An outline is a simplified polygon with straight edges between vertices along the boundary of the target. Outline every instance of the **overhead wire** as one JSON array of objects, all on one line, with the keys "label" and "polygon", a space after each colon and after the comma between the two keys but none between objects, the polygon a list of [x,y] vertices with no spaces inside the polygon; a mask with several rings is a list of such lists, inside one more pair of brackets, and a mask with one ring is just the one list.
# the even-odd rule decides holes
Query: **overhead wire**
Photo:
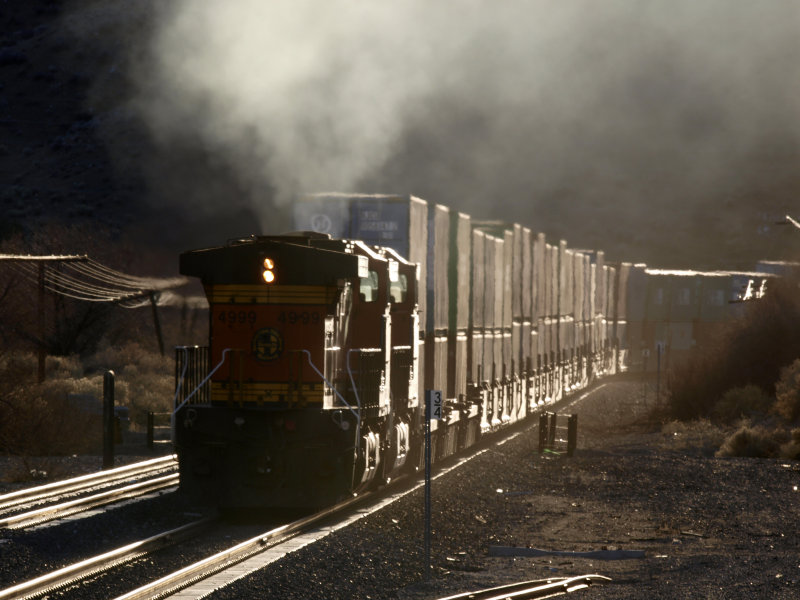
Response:
[{"label": "overhead wire", "polygon": [[[52,268],[45,267],[43,271],[43,279],[42,283],[45,289],[54,293],[85,301],[113,302],[120,296],[107,288],[100,288],[86,284],[78,280],[54,273]],[[35,285],[39,284],[37,268],[30,265],[18,265],[17,270],[24,272],[28,280]]]},{"label": "overhead wire", "polygon": [[34,285],[41,285],[50,292],[81,301],[116,303],[126,308],[136,308],[155,301],[162,292],[185,284],[188,280],[182,277],[172,278],[153,278],[132,276],[115,270],[87,257],[79,261],[63,261],[54,256],[54,260],[38,261],[35,265],[33,260],[11,260],[11,266],[26,279]]}]

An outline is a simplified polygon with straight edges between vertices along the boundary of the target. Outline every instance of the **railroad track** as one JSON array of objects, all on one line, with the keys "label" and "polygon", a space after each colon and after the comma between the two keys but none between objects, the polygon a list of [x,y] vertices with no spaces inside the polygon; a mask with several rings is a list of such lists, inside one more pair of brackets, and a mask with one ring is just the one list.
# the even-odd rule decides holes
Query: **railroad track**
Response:
[{"label": "railroad track", "polygon": [[21,490],[0,496],[0,528],[19,529],[61,518],[94,508],[149,493],[178,486],[177,462],[174,455],[136,463],[111,470],[93,473],[36,487]]},{"label": "railroad track", "polygon": [[135,560],[153,552],[195,536],[212,525],[216,520],[207,518],[147,538],[73,564],[2,590],[0,590],[0,600],[17,600],[41,597],[54,591],[87,579],[109,570],[119,565]]},{"label": "railroad track", "polygon": [[[272,529],[180,569],[116,598],[116,600],[130,600],[168,597],[179,592],[181,598],[200,597],[271,563],[291,552],[390,504],[401,497],[421,487],[423,483],[409,480],[406,485],[362,495],[319,513]],[[126,562],[130,562],[149,554],[197,535],[213,521],[206,519],[123,547],[0,591],[0,600],[39,597],[53,590],[87,580]],[[576,578],[551,579],[534,583],[539,586],[548,585],[549,595],[571,591],[605,579],[600,576],[589,575]],[[468,455],[451,461],[440,467],[434,479],[452,471],[492,447],[503,444],[521,432],[509,431],[502,439],[483,447],[475,447]],[[537,598],[545,595],[515,595],[514,598]],[[471,596],[475,598],[491,598],[494,596]],[[509,589],[502,597],[508,597]]]},{"label": "railroad track", "polygon": [[[359,519],[388,505],[423,486],[423,482],[407,478],[404,482],[398,481],[388,490],[367,493],[319,513],[261,534],[198,562],[176,571],[162,578],[114,599],[117,600],[142,600],[175,596],[182,598],[199,598],[279,559],[293,551],[317,541],[329,533],[349,525]],[[486,451],[487,447],[473,447],[473,451],[462,457],[440,465],[433,479],[439,478]],[[519,435],[519,431],[510,433],[490,446],[500,445]]]},{"label": "railroad track", "polygon": [[565,577],[528,581],[454,595],[439,599],[440,600],[529,600],[547,598],[584,589],[596,584],[608,582],[612,579],[596,574],[591,574],[572,577]]}]

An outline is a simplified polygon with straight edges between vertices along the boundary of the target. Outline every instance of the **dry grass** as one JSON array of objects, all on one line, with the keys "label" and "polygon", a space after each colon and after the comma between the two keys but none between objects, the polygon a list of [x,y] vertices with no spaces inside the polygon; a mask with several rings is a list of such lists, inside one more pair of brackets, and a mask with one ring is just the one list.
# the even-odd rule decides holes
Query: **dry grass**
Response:
[{"label": "dry grass", "polygon": [[75,357],[47,357],[47,379],[41,384],[36,383],[37,359],[32,353],[17,353],[0,356],[0,451],[10,454],[30,456],[77,454],[99,452],[102,447],[102,416],[103,374],[109,368],[115,371],[115,404],[129,406],[132,429],[145,428],[147,411],[166,412],[171,405],[173,390],[173,367],[171,359],[146,350],[134,342],[118,347],[103,346],[98,353],[84,360]]},{"label": "dry grass", "polygon": [[786,434],[783,430],[759,426],[745,426],[741,427],[726,439],[716,454],[719,457],[745,457],[778,458],[781,454],[781,446],[786,440]]}]

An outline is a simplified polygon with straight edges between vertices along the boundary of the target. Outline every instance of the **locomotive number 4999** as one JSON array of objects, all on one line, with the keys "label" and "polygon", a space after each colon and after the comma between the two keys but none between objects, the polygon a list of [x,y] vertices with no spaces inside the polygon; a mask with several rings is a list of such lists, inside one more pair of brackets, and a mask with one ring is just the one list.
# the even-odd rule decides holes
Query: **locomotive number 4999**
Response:
[{"label": "locomotive number 4999", "polygon": [[[265,316],[263,314],[259,316],[256,311],[234,310],[219,310],[215,319],[221,323],[227,325],[228,328],[233,329],[246,326],[250,329],[254,329],[257,321],[261,321]],[[297,325],[317,325],[321,323],[323,318],[320,312],[312,311],[305,311],[283,310],[277,314],[277,321],[282,324]]]},{"label": "locomotive number 4999", "polygon": [[216,319],[222,323],[227,324],[229,328],[233,328],[238,325],[243,325],[248,324],[252,327],[255,323],[257,318],[255,311],[233,310],[221,310]]},{"label": "locomotive number 4999", "polygon": [[287,323],[291,325],[300,324],[306,325],[310,324],[315,325],[320,324],[321,316],[319,312],[311,311],[293,311],[281,311],[278,316],[278,321],[281,323]]}]

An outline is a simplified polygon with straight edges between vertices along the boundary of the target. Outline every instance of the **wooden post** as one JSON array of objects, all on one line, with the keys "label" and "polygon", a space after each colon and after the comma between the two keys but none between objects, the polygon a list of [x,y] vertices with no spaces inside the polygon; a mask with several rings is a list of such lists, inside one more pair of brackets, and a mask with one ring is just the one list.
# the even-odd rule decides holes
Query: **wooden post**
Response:
[{"label": "wooden post", "polygon": [[115,419],[114,408],[114,372],[110,370],[104,374],[103,399],[103,469],[108,469],[114,466],[114,423]]},{"label": "wooden post", "polygon": [[547,412],[542,412],[539,417],[539,445],[538,450],[541,455],[545,449],[548,436],[548,422],[549,418]]},{"label": "wooden post", "polygon": [[574,453],[577,445],[577,436],[578,414],[571,414],[568,419],[568,432],[567,451],[567,455],[571,457]]},{"label": "wooden post", "polygon": [[151,303],[156,334],[159,348],[161,356],[165,355],[164,345],[160,323],[157,310],[157,305],[155,297],[155,293],[152,291],[148,293]]},{"label": "wooden post", "polygon": [[46,358],[45,337],[45,326],[44,319],[45,315],[44,302],[45,289],[44,284],[44,276],[45,266],[44,262],[40,262],[38,266],[38,304],[37,308],[38,322],[38,382],[41,383],[45,381],[45,362]]},{"label": "wooden post", "polygon": [[548,434],[547,447],[549,450],[553,450],[555,445],[556,432],[557,422],[557,413],[550,413],[550,424]]},{"label": "wooden post", "polygon": [[146,440],[147,448],[152,450],[154,446],[154,414],[151,410],[147,414],[147,425]]}]

